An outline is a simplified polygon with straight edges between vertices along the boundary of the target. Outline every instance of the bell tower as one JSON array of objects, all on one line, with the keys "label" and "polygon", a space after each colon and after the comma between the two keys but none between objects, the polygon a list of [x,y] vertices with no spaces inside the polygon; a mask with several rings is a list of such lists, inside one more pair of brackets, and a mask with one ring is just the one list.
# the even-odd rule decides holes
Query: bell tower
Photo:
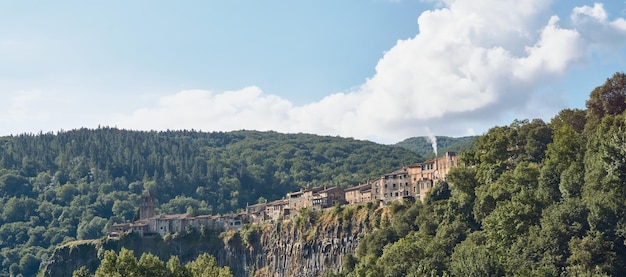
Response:
[{"label": "bell tower", "polygon": [[147,190],[142,193],[141,197],[140,214],[140,220],[142,219],[146,219],[154,216],[155,214],[156,200],[154,196],[152,195],[150,191]]}]

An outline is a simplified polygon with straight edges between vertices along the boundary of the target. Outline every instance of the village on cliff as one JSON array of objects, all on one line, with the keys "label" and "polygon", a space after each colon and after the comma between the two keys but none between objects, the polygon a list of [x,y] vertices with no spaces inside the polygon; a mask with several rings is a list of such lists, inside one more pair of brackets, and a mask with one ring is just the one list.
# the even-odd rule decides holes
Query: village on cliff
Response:
[{"label": "village on cliff", "polygon": [[139,220],[131,223],[118,223],[112,225],[108,234],[108,238],[116,238],[125,233],[135,233],[142,237],[153,236],[165,236],[169,234],[203,228],[214,230],[239,230],[243,224],[252,223],[274,222],[280,218],[287,219],[292,218],[301,208],[309,208],[315,210],[320,210],[339,205],[372,202],[382,205],[395,201],[416,200],[424,201],[426,195],[438,181],[445,181],[447,175],[451,168],[458,166],[458,156],[453,152],[446,152],[443,156],[411,165],[383,175],[376,179],[363,184],[344,189],[337,187],[324,187],[306,188],[299,191],[289,193],[282,199],[270,202],[247,206],[245,211],[237,214],[215,215],[202,215],[194,216],[187,214],[177,214],[155,215],[156,199],[148,190],[141,195],[140,215]]}]

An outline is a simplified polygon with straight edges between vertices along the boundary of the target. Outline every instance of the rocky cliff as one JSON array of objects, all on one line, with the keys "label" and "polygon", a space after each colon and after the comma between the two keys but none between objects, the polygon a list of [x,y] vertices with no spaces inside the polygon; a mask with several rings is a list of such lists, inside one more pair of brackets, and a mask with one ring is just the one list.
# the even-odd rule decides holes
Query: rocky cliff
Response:
[{"label": "rocky cliff", "polygon": [[339,271],[347,254],[355,253],[360,239],[372,230],[373,223],[381,211],[370,204],[353,206],[337,207],[321,212],[305,210],[290,220],[280,220],[274,223],[247,226],[239,231],[215,232],[204,230],[197,230],[184,234],[176,234],[164,237],[143,238],[130,234],[118,239],[104,239],[92,241],[75,242],[59,247],[55,252],[45,270],[44,276],[70,276],[75,269],[86,266],[93,272],[99,264],[99,259],[105,251],[111,249],[119,251],[122,247],[133,250],[137,256],[144,252],[151,252],[166,261],[172,255],[178,256],[182,262],[190,261],[202,253],[208,253],[215,256],[220,266],[228,265],[236,276],[318,276],[327,271]]}]

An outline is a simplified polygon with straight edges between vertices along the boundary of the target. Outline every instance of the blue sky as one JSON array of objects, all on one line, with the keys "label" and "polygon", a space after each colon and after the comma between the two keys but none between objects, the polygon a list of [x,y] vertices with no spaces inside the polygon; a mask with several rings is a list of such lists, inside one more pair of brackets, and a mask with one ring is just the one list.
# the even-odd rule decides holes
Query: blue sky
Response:
[{"label": "blue sky", "polygon": [[479,0],[413,1],[409,0],[269,1],[47,1],[15,1],[0,4],[0,111],[0,135],[46,132],[102,125],[141,130],[192,129],[207,131],[249,129],[338,135],[392,144],[407,137],[436,134],[454,136],[483,134],[490,126],[508,124],[515,118],[542,118],[547,121],[562,108],[583,108],[590,91],[618,71],[623,71],[626,63],[626,3],[622,1],[513,1]]}]

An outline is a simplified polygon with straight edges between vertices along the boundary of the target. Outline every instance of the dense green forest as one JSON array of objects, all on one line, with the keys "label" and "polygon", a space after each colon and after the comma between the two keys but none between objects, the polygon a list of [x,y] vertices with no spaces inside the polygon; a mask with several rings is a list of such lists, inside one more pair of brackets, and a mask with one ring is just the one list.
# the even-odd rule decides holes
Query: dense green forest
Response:
[{"label": "dense green forest", "polygon": [[[446,152],[460,152],[464,150],[472,148],[475,140],[478,136],[469,136],[456,138],[444,136],[435,136],[437,144],[438,157],[442,155]],[[432,143],[428,137],[411,137],[395,144],[397,146],[410,150],[423,157],[429,159],[435,156]]]},{"label": "dense green forest", "polygon": [[412,205],[392,204],[389,208],[389,215],[381,220],[380,228],[364,238],[356,254],[345,262],[342,271],[330,276],[626,276],[626,74],[617,73],[602,85],[593,90],[586,104],[587,110],[570,109],[562,110],[547,124],[540,120],[516,120],[509,125],[494,127],[476,140],[473,148],[464,152],[461,157],[464,166],[451,171],[446,182],[438,183],[425,202]]},{"label": "dense green forest", "polygon": [[137,217],[140,194],[146,189],[154,192],[160,204],[159,213],[175,213],[214,214],[232,212],[259,201],[279,199],[288,192],[304,187],[324,185],[351,186],[420,160],[417,155],[403,148],[344,138],[303,134],[281,134],[274,132],[243,131],[206,133],[193,131],[145,132],[121,130],[114,128],[70,130],[57,133],[27,134],[0,138],[0,276],[17,275],[32,276],[38,271],[40,262],[46,262],[55,246],[68,241],[101,237],[112,223],[131,221]]},{"label": "dense green forest", "polygon": [[327,277],[384,276],[626,276],[626,73],[617,73],[602,85],[593,90],[586,104],[586,110],[566,109],[561,111],[547,123],[541,120],[516,120],[507,126],[496,126],[475,140],[473,147],[462,152],[461,157],[462,166],[451,170],[445,182],[438,182],[424,201],[411,204],[391,203],[378,217],[369,219],[377,227],[373,232],[363,237],[355,254],[347,256],[340,271],[328,270],[323,275]]}]

